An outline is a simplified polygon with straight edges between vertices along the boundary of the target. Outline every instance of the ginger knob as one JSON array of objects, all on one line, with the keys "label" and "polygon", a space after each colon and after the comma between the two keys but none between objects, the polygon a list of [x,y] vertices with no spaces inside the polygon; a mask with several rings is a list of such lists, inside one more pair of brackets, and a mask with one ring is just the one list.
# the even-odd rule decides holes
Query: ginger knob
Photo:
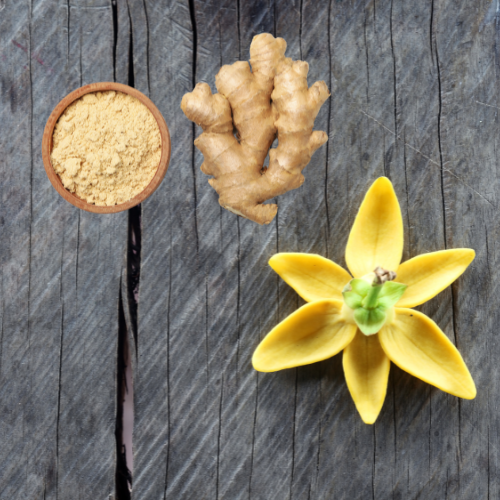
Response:
[{"label": "ginger knob", "polygon": [[[203,132],[194,142],[205,158],[200,170],[213,177],[209,182],[219,195],[219,202],[221,206],[232,212],[261,224],[270,224],[277,212],[277,205],[264,202],[301,186],[304,181],[302,173],[315,151],[327,141],[327,133],[320,131],[313,131],[314,121],[322,105],[330,95],[325,82],[317,82],[309,88],[307,84],[308,63],[301,61],[294,61],[285,57],[286,41],[266,33],[254,37],[250,49],[250,65],[245,61],[239,61],[222,67],[216,77],[217,93],[213,95],[207,83],[199,83],[192,92],[184,95],[181,104],[181,109],[189,119],[202,127]],[[277,135],[278,139],[278,148],[269,150]],[[263,165],[269,151],[270,166]]]}]

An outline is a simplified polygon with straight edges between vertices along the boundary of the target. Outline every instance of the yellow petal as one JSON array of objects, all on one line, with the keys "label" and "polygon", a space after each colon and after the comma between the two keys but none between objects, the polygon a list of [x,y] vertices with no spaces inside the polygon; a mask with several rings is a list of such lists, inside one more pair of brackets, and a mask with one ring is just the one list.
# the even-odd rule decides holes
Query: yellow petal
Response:
[{"label": "yellow petal", "polygon": [[322,300],[306,304],[275,327],[261,342],[254,353],[252,362],[255,369],[262,372],[272,372],[288,368],[309,364],[332,357],[343,349],[350,343],[356,332],[356,325],[345,323],[341,314],[342,302],[334,300]]},{"label": "yellow petal", "polygon": [[346,249],[346,259],[347,265],[354,277],[360,277],[373,271],[378,265],[388,270],[396,271],[401,261],[403,248],[403,225],[400,207],[391,182],[385,177],[380,177],[373,184],[368,191],[362,203],[350,233]]},{"label": "yellow petal", "polygon": [[396,281],[408,285],[408,287],[399,301],[396,306],[406,308],[418,306],[431,299],[457,279],[465,270],[475,257],[475,252],[471,249],[451,249],[419,255],[401,264],[398,269]]},{"label": "yellow petal", "polygon": [[367,424],[373,424],[379,415],[385,399],[390,368],[390,361],[382,349],[377,335],[366,336],[358,330],[354,339],[345,349],[343,355],[343,366],[348,388],[363,421]]},{"label": "yellow petal", "polygon": [[389,358],[402,369],[428,383],[433,385],[446,392],[465,399],[473,399],[476,394],[476,388],[471,376],[460,354],[453,344],[433,321],[425,315],[415,310],[395,308],[395,316],[393,322],[389,325],[384,326],[378,334],[382,347]]},{"label": "yellow petal", "polygon": [[332,299],[343,300],[342,293],[342,289],[352,278],[347,271],[330,260],[315,254],[295,253],[280,253],[275,255],[269,260],[269,264],[280,277],[298,293],[302,298],[308,302],[324,299]]}]

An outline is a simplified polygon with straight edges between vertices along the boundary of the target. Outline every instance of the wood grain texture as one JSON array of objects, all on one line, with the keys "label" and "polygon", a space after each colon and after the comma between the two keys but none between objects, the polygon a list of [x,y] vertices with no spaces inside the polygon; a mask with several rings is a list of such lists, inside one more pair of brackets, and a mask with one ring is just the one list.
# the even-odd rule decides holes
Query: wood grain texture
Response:
[{"label": "wood grain texture", "polygon": [[1,139],[2,197],[2,310],[1,421],[0,498],[105,498],[114,491],[115,447],[115,385],[119,280],[126,233],[126,215],[100,216],[80,212],[62,200],[51,186],[43,169],[41,154],[41,141],[44,125],[52,109],[63,96],[83,83],[113,79],[113,44],[111,4],[82,3],[71,4],[52,2],[4,2],[0,14],[2,46],[2,121],[12,136]]},{"label": "wood grain texture", "polygon": [[[406,0],[283,1],[181,0],[0,1],[0,117],[5,126],[0,137],[0,256],[2,260],[0,364],[0,498],[107,498],[115,493],[116,360],[120,290],[133,356],[135,399],[133,499],[319,500],[330,499],[488,499],[500,496],[499,346],[495,328],[500,320],[498,308],[498,192],[499,32],[496,1]],[[380,175],[390,176],[400,200],[405,226],[405,259],[441,248],[474,247],[477,259],[457,282],[420,309],[435,320],[460,350],[477,384],[478,397],[467,402],[441,392],[392,366],[386,401],[375,426],[363,425],[345,385],[341,357],[275,374],[259,374],[251,368],[251,355],[262,337],[303,302],[266,264],[277,251],[315,252],[342,264],[348,233],[367,187]],[[318,114],[315,129],[327,131],[330,141],[318,151],[305,171],[305,185],[278,198],[279,216],[264,228],[222,210],[200,167],[203,158],[192,142],[200,132],[181,112],[179,100],[201,80],[215,89],[215,75],[221,65],[248,59],[252,36],[265,31],[286,38],[288,56],[309,61],[309,83],[324,79],[333,94]],[[169,170],[159,189],[132,214],[101,216],[76,211],[55,193],[44,173],[39,149],[45,120],[62,96],[82,84],[110,79],[135,86],[156,104],[171,130],[172,154]],[[140,231],[140,281],[137,307],[131,276],[139,258],[124,258],[129,234]]]}]

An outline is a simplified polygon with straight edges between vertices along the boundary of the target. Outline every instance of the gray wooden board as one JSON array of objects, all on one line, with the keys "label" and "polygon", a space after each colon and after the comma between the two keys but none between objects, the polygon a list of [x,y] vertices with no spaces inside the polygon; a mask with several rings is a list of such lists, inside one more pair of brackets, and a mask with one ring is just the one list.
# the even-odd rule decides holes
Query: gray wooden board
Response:
[{"label": "gray wooden board", "polygon": [[113,42],[111,3],[11,2],[1,3],[2,71],[2,141],[2,236],[1,241],[2,279],[1,422],[0,497],[8,499],[27,498],[105,498],[114,492],[115,456],[116,370],[118,294],[126,231],[126,214],[101,217],[79,211],[63,201],[53,190],[44,172],[41,157],[41,141],[44,125],[52,109],[62,97],[82,84],[113,79]]},{"label": "gray wooden board", "polygon": [[[0,0],[1,231],[0,446],[0,498],[105,499],[115,494],[118,309],[120,290],[133,354],[135,401],[133,499],[437,499],[499,498],[500,438],[497,325],[500,319],[497,296],[498,194],[499,29],[496,1],[272,1],[44,0]],[[273,374],[258,374],[251,368],[251,354],[266,332],[304,303],[266,264],[276,251],[316,252],[343,265],[348,232],[367,187],[380,174],[391,177],[402,207],[405,227],[405,258],[444,248],[472,247],[478,255],[464,277],[420,309],[433,318],[461,351],[479,389],[475,401],[463,401],[442,392],[392,366],[386,402],[374,427],[363,424],[346,389],[340,355],[318,364]],[[333,94],[317,117],[316,128],[328,132],[329,142],[314,155],[302,187],[279,198],[278,217],[264,228],[222,210],[200,167],[203,158],[192,144],[199,132],[179,109],[181,96],[201,80],[213,85],[220,65],[248,59],[252,36],[265,30],[288,40],[288,56],[310,62],[309,84],[324,79]],[[127,214],[99,216],[77,211],[55,193],[44,172],[39,148],[45,120],[60,98],[81,84],[112,79],[133,85],[154,100],[170,127],[173,154],[165,181],[141,210],[141,262],[137,326],[127,276]]]}]

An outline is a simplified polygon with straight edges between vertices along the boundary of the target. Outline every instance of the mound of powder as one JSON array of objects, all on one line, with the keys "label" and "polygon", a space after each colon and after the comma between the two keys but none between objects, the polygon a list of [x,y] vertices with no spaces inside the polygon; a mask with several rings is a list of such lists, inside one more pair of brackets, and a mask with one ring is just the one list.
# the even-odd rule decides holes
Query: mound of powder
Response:
[{"label": "mound of powder", "polygon": [[65,188],[87,202],[100,206],[109,206],[126,202],[145,189],[154,176],[158,167],[161,155],[161,138],[158,124],[149,109],[134,97],[120,92],[104,91],[85,95],[71,104],[60,117],[54,129],[51,161]]}]

